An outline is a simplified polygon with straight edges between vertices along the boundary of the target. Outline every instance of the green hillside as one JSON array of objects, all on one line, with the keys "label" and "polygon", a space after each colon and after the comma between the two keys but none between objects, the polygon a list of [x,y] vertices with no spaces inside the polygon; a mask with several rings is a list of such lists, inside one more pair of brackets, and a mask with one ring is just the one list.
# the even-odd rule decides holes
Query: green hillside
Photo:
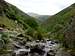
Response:
[{"label": "green hillside", "polygon": [[43,25],[45,25],[46,29],[51,32],[55,32],[60,30],[60,29],[64,27],[70,22],[72,17],[75,16],[75,4],[72,4],[71,6],[65,9],[54,15],[44,22],[43,21]]},{"label": "green hillside", "polygon": [[[4,18],[4,20],[8,20],[6,22],[4,22],[4,25],[7,26],[9,23],[11,27],[11,24],[12,24],[12,26],[14,25],[15,21],[17,21],[17,23],[23,25],[24,28],[32,27],[32,28],[36,28],[38,26],[37,22],[35,20],[33,17],[31,17],[24,13],[25,13],[18,9],[16,6],[14,6],[2,0],[0,0],[0,19],[2,17]],[[11,24],[8,21],[14,21],[14,23],[13,22],[11,22]],[[8,18],[8,19],[5,19]],[[0,20],[1,21],[1,20]],[[7,23],[7,24],[6,23]],[[12,27],[13,28],[13,27]]]},{"label": "green hillside", "polygon": [[66,48],[70,48],[75,50],[75,43],[74,45],[75,41],[75,22],[74,24],[75,20],[75,3],[73,4],[67,8],[54,15],[44,22],[42,23],[44,24],[42,24],[44,28],[46,28],[48,32],[51,32],[50,35],[51,38],[60,40],[61,44],[62,42]]},{"label": "green hillside", "polygon": [[[24,34],[23,35],[25,35],[25,36],[28,35],[27,37],[29,36],[33,38],[36,38],[37,39],[39,34],[41,39],[43,37],[42,35],[45,35],[43,33],[45,33],[45,30],[40,26],[40,24],[37,23],[37,20],[34,18],[21,11],[20,9],[17,8],[16,6],[10,4],[9,3],[4,1],[4,0],[0,0],[0,25],[1,27],[5,27],[6,29],[14,30]],[[42,37],[41,36],[42,36]]]}]

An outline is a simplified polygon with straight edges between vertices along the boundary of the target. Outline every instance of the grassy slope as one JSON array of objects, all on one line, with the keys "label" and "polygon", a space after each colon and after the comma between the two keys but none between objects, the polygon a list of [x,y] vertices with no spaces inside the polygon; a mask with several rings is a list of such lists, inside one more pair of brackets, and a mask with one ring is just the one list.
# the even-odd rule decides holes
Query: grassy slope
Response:
[{"label": "grassy slope", "polygon": [[[38,39],[38,35],[41,39],[42,37],[40,36],[45,35],[43,33],[45,32],[44,29],[42,29],[36,21],[36,19],[28,15],[20,10],[15,6],[12,5],[8,3],[3,1],[4,0],[0,0],[0,24],[2,24],[6,26],[8,26],[6,27],[10,29],[13,28],[13,30],[19,29],[22,29],[17,31],[21,33],[26,37],[28,38],[28,36],[33,37],[31,38],[35,38]],[[29,35],[27,36],[24,35]],[[11,23],[10,24],[10,22],[11,22]],[[17,29],[15,29],[15,28],[16,28]],[[22,31],[23,31],[23,32],[22,33]]]},{"label": "grassy slope", "polygon": [[[33,17],[28,16],[27,14],[26,14],[20,10],[16,6],[14,6],[2,0],[0,1],[0,18],[4,18],[5,23],[4,23],[7,26],[7,25],[12,25],[13,26],[16,20],[18,22],[18,24],[20,24],[23,25],[24,28],[28,28],[28,27],[35,28],[38,26],[37,22],[35,20]],[[9,21],[11,22],[11,21],[13,21],[11,24],[9,24]],[[3,19],[1,19],[0,21],[3,20]],[[1,23],[1,22],[0,22]],[[13,22],[14,22],[14,23]],[[3,24],[3,23],[2,23]],[[13,28],[13,27],[12,27]]]},{"label": "grassy slope", "polygon": [[4,25],[5,27],[9,28],[13,29],[11,28],[16,28],[16,23],[13,22],[15,21],[9,20],[7,17],[3,16],[5,17],[0,16],[0,25]]},{"label": "grassy slope", "polygon": [[72,17],[75,16],[75,4],[74,4],[69,7],[61,11],[55,15],[54,15],[47,20],[43,23],[48,31],[53,32],[59,31],[60,29],[65,27],[71,20]]},{"label": "grassy slope", "polygon": [[60,41],[64,41],[64,34],[63,34],[68,28],[68,27],[70,24],[72,20],[71,18],[74,16],[75,16],[75,4],[72,4],[72,5],[65,9],[54,15],[47,20],[43,23],[43,27],[46,28],[47,31],[50,32],[51,32],[50,35],[51,38],[59,39]]},{"label": "grassy slope", "polygon": [[74,24],[75,20],[75,4],[72,4],[72,5],[65,9],[61,11],[55,15],[54,15],[45,22],[43,23],[45,28],[47,29],[47,31],[51,32],[50,37],[56,39],[60,40],[61,43],[63,43],[63,46],[66,47],[67,51],[68,50],[70,49],[71,51],[69,52],[73,53],[71,54],[75,56],[75,22]]}]

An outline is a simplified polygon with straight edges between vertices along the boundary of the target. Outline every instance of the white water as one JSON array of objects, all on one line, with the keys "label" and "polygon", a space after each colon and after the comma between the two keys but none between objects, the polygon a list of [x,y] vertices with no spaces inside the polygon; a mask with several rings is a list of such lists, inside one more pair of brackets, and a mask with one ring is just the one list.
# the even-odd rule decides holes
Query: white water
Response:
[{"label": "white water", "polygon": [[28,52],[30,52],[30,49],[20,49],[13,51],[17,54],[15,55],[20,54],[21,51]]},{"label": "white water", "polygon": [[[42,43],[42,42],[37,43],[34,41],[32,42],[28,42],[27,45],[31,46],[29,45],[33,46],[38,45],[40,46],[44,45],[46,47],[43,49],[45,52],[43,56],[47,56],[47,54],[50,50],[54,50],[58,49],[59,45],[55,43],[53,44],[51,44],[51,41],[47,41],[46,43]],[[28,52],[30,52],[30,48],[28,49],[22,48],[24,49],[20,49],[13,51],[17,54],[16,55],[20,54],[21,51],[26,52],[30,53]],[[29,56],[29,55],[28,54],[28,56]]]}]

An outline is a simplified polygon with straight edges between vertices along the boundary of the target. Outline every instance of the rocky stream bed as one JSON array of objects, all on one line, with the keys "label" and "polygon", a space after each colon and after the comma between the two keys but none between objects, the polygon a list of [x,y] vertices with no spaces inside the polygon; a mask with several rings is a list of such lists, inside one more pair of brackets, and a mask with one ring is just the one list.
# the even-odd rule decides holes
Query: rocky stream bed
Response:
[{"label": "rocky stream bed", "polygon": [[18,43],[13,43],[15,46],[15,48],[12,52],[11,56],[55,56],[57,53],[59,49],[60,45],[57,41],[45,40],[47,41],[41,40],[42,41],[37,40],[35,41],[30,42],[30,41],[26,43],[25,44],[24,46],[23,44],[21,45]]}]

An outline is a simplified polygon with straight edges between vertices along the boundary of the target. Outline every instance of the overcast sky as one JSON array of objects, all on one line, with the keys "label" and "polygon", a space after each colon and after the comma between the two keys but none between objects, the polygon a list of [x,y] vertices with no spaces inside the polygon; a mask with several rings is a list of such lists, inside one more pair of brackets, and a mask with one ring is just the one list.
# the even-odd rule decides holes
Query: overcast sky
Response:
[{"label": "overcast sky", "polygon": [[27,12],[31,12],[43,15],[51,15],[55,14],[65,8],[69,6],[74,3],[75,3],[75,0],[5,0],[7,1],[12,4],[13,4],[22,10],[27,13]]}]

